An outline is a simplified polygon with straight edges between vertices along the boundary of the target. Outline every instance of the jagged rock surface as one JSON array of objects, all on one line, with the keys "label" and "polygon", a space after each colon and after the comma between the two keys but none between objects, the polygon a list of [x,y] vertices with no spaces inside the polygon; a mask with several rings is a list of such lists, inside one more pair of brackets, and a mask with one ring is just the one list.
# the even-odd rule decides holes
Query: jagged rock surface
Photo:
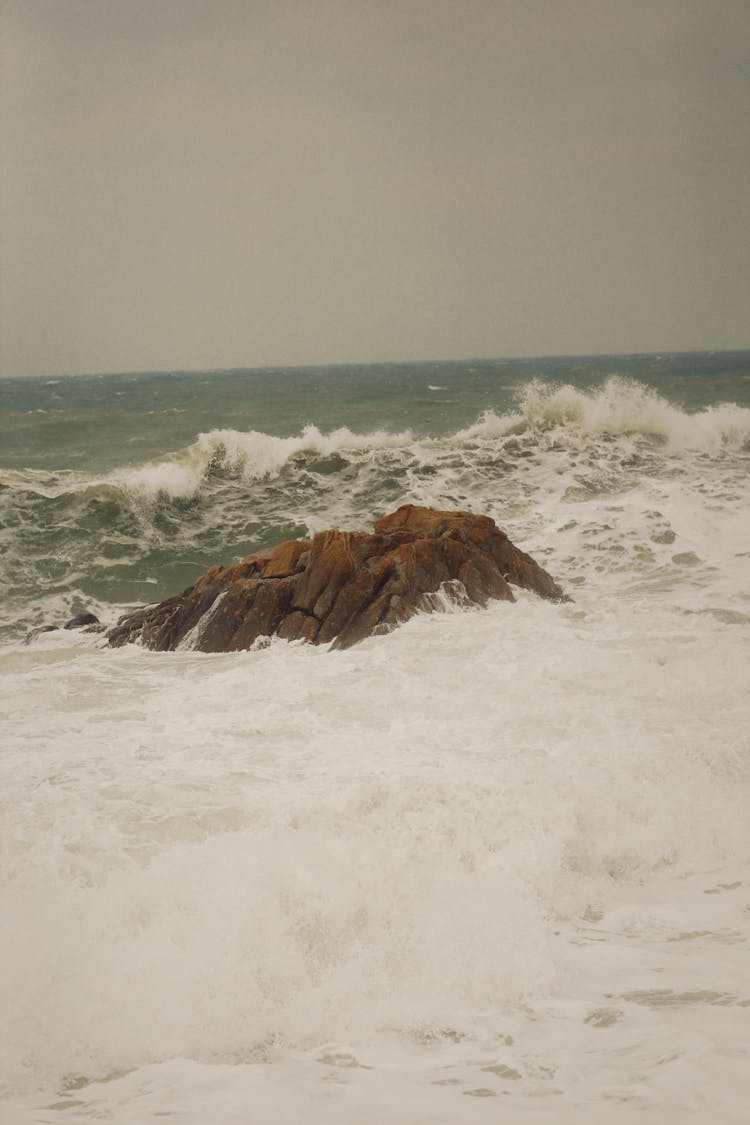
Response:
[{"label": "jagged rock surface", "polygon": [[564,600],[562,589],[531,557],[518,549],[489,517],[459,511],[449,512],[406,505],[374,523],[374,533],[330,530],[316,534],[312,540],[288,540],[272,550],[259,552],[230,567],[214,566],[185,591],[158,604],[141,608],[123,617],[107,636],[112,647],[135,641],[160,652],[183,646],[209,652],[249,649],[261,637],[274,636],[345,648],[373,634],[388,631],[422,610],[435,608],[441,597],[484,606],[490,599],[515,600],[510,585],[521,586],[551,600]]}]

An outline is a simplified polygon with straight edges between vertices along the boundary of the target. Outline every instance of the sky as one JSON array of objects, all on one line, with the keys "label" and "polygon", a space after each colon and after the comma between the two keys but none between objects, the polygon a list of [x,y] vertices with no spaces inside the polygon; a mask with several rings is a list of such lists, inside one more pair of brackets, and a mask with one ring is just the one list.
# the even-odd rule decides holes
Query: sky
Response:
[{"label": "sky", "polygon": [[738,348],[750,346],[750,3],[738,0],[0,0],[0,373],[4,377],[108,371],[200,369],[484,357]]}]

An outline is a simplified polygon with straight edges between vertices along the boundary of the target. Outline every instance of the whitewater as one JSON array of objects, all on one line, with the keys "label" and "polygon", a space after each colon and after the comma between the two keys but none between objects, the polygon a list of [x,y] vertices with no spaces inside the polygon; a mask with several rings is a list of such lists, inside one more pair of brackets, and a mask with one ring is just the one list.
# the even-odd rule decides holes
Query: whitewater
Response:
[{"label": "whitewater", "polygon": [[[0,461],[1,568],[0,1004],[0,1122],[16,1125],[102,1121],[131,1125],[175,1117],[189,1125],[420,1122],[744,1122],[750,1093],[750,773],[748,640],[750,624],[750,354],[528,361],[6,381]],[[275,640],[230,655],[106,648],[99,633],[30,631],[88,609],[109,625],[128,607],[174,594],[212,564],[330,526],[360,529],[404,502],[486,513],[550,572],[574,600],[556,606],[519,590],[517,603],[430,613],[343,652]]]}]

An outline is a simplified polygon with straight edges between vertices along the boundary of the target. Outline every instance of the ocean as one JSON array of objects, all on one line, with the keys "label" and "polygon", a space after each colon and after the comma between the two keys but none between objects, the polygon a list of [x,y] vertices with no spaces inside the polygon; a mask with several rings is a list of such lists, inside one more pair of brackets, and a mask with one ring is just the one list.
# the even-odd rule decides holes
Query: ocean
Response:
[{"label": "ocean", "polygon": [[[178,1120],[186,1125],[408,1125],[738,1122],[746,1120],[750,1080],[750,353],[708,353],[35,378],[0,382],[0,705],[3,725],[0,848],[0,1085],[2,1125]],[[127,608],[173,595],[212,565],[327,528],[362,529],[405,502],[488,514],[573,597],[556,605],[519,590],[517,602],[419,615],[392,633],[339,652],[275,639],[241,654],[153,653],[133,645],[110,651],[99,634],[64,629],[28,635],[87,610],[112,625]]]}]

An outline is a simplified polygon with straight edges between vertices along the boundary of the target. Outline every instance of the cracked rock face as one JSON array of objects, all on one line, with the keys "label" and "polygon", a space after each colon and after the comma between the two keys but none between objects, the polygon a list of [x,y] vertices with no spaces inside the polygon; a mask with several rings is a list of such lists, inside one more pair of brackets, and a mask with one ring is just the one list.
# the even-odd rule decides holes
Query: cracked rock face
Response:
[{"label": "cracked rock face", "polygon": [[144,607],[124,616],[108,634],[109,644],[116,647],[135,640],[159,652],[184,647],[209,653],[249,649],[259,638],[274,636],[345,648],[375,633],[387,632],[418,612],[437,608],[446,600],[482,606],[492,599],[515,601],[511,586],[523,587],[551,600],[567,600],[557,583],[528,555],[516,548],[489,517],[459,511],[449,512],[407,505],[374,523],[374,533],[329,530],[316,534],[312,540],[290,540],[229,567],[213,566],[188,589],[158,604]]}]

